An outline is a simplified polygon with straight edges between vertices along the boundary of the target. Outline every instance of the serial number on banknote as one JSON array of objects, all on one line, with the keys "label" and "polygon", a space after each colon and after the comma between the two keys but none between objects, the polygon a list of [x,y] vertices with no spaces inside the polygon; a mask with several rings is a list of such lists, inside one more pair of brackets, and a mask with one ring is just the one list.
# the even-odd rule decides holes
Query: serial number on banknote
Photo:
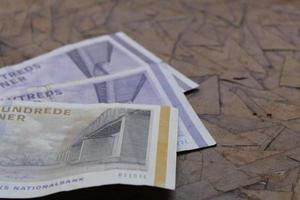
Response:
[{"label": "serial number on banknote", "polygon": [[145,179],[147,178],[146,174],[142,173],[135,173],[123,172],[119,172],[118,175],[119,178],[134,179]]}]

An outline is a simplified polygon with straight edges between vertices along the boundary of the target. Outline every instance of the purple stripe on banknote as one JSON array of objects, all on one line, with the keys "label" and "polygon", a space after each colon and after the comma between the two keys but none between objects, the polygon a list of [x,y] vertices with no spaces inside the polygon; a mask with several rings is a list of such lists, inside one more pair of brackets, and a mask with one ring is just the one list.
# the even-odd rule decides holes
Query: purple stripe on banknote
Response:
[{"label": "purple stripe on banknote", "polygon": [[201,133],[196,129],[192,121],[186,111],[183,107],[182,104],[171,86],[167,80],[167,79],[164,74],[163,74],[159,68],[159,65],[154,63],[150,65],[153,71],[160,82],[163,83],[162,86],[167,94],[169,98],[172,103],[172,105],[179,109],[180,117],[184,124],[188,130],[192,137],[198,145],[199,146],[205,146],[207,145],[203,138],[202,137]]},{"label": "purple stripe on banknote", "polygon": [[207,146],[207,144],[203,138],[199,130],[198,131],[190,117],[186,111],[183,107],[182,104],[179,99],[166,77],[159,67],[159,63],[154,62],[154,61],[140,52],[134,47],[130,44],[125,41],[120,37],[114,34],[110,36],[116,41],[134,54],[145,62],[149,64],[153,72],[156,76],[157,78],[160,82],[164,90],[172,103],[172,105],[178,109],[180,114],[180,117],[183,122],[185,126],[196,143],[199,147],[203,147]]}]

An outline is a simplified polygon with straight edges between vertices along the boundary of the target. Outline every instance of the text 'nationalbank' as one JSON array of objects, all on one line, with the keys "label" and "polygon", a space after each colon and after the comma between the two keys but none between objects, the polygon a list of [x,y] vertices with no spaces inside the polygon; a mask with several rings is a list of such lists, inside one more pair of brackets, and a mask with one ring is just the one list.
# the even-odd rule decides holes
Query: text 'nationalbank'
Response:
[{"label": "text 'nationalbank'", "polygon": [[46,183],[33,185],[14,185],[4,184],[0,184],[0,191],[3,190],[23,191],[28,191],[41,190],[45,190],[56,187],[66,185],[74,184],[85,181],[83,177],[79,177],[81,178],[76,178],[63,180],[55,182]]}]

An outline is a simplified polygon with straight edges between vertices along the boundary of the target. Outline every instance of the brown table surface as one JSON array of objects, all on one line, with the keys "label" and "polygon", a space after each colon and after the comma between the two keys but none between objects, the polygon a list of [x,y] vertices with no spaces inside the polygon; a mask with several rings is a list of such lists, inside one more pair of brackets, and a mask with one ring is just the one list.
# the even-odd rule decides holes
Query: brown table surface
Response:
[{"label": "brown table surface", "polygon": [[194,108],[218,143],[217,147],[186,153],[178,154],[177,187],[174,192],[146,187],[114,186],[98,187],[53,195],[47,198],[65,198],[69,197],[123,199],[184,199],[188,200],[211,199],[262,199],[266,200],[300,199],[300,183],[299,179],[300,151],[300,2],[296,0],[261,0],[257,1],[221,0],[67,0],[0,0],[0,65],[4,66],[28,59],[69,43],[77,42],[83,39],[119,31],[124,31],[151,51],[200,84],[199,90],[187,95]]}]

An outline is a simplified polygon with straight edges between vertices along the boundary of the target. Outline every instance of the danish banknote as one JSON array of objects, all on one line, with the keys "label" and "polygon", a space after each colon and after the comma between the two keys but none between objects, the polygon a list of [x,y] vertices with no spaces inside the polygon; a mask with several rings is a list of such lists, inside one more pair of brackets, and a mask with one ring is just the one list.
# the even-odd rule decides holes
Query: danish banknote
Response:
[{"label": "danish banknote", "polygon": [[123,184],[155,186],[174,190],[175,184],[176,146],[178,114],[177,110],[171,107],[119,104],[72,104],[4,101],[0,103],[0,198],[23,198],[36,197],[58,192],[93,186],[112,184]]},{"label": "danish banknote", "polygon": [[[8,89],[20,88],[24,88],[55,83],[59,83],[106,75],[119,73],[126,70],[144,67],[146,63],[141,59],[133,54],[131,50],[122,45],[116,38],[114,37],[121,34],[112,34],[103,36],[64,46],[53,51],[32,59],[26,61],[19,64],[3,68],[0,69],[0,93]],[[173,68],[168,66],[169,71],[175,76],[177,81],[180,86],[180,90],[184,92],[196,88],[198,85],[194,82]],[[159,63],[163,62],[161,60],[143,48],[139,48],[140,55],[151,55],[156,58],[155,62]],[[129,43],[131,43],[130,37],[122,37]]]}]

